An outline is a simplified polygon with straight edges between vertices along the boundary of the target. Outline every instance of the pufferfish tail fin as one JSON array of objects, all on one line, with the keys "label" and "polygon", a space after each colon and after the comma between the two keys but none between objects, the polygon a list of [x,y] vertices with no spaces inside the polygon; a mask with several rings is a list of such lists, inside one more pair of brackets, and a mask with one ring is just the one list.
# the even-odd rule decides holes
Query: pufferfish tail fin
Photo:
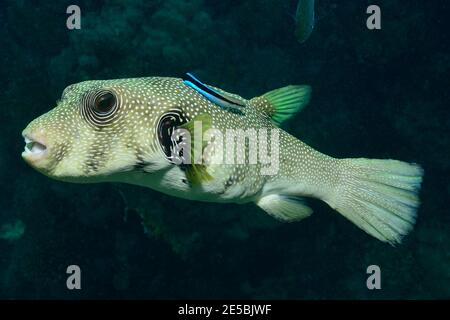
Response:
[{"label": "pufferfish tail fin", "polygon": [[250,104],[264,114],[271,118],[272,122],[276,125],[279,126],[285,121],[293,117],[297,113],[301,111],[309,102],[311,93],[311,87],[307,85],[291,85],[273,90],[262,95],[263,96],[256,97],[250,100]]},{"label": "pufferfish tail fin", "polygon": [[341,159],[341,165],[340,182],[332,193],[324,199],[329,205],[370,235],[384,242],[394,245],[401,243],[403,237],[411,231],[415,223],[417,209],[420,203],[418,196],[424,170],[418,165],[395,160],[385,160],[358,158],[356,159]]},{"label": "pufferfish tail fin", "polygon": [[[329,188],[325,185],[321,190],[321,195],[309,195],[321,199],[365,232],[381,241],[394,245],[401,243],[403,237],[412,230],[416,220],[417,210],[420,203],[418,195],[424,170],[418,165],[395,160],[360,159],[344,159],[338,160],[338,166],[335,171],[336,176]],[[277,219],[284,221],[294,221],[303,219],[311,215],[312,210],[303,203],[301,196],[292,195],[292,183],[288,183],[289,195],[277,194],[264,195],[255,201],[258,206]]]}]

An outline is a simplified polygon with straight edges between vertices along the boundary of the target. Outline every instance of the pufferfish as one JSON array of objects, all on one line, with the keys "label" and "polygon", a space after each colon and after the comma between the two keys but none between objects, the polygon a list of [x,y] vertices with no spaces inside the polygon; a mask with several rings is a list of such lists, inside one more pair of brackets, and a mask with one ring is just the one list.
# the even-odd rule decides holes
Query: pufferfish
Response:
[{"label": "pufferfish", "polygon": [[[424,172],[419,165],[390,159],[334,158],[318,152],[290,134],[280,129],[280,125],[309,104],[311,88],[306,85],[292,85],[274,90],[248,100],[202,82],[189,73],[184,78],[155,77],[86,81],[68,86],[64,91],[56,107],[31,122],[22,133],[26,144],[22,157],[26,162],[46,176],[59,180],[78,183],[119,182],[147,187],[166,194],[186,199],[222,203],[254,203],[271,216],[283,221],[297,221],[310,216],[313,210],[305,204],[305,198],[310,197],[322,200],[368,234],[392,245],[398,244],[413,228],[419,203],[418,194]],[[244,133],[243,138],[235,132]],[[235,136],[226,134],[234,131]]]}]

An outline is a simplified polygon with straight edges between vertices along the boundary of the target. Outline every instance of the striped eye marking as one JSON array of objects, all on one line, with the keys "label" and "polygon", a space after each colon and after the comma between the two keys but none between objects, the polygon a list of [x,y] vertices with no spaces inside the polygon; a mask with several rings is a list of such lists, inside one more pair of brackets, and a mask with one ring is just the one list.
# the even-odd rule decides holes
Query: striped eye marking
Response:
[{"label": "striped eye marking", "polygon": [[81,106],[81,113],[84,119],[85,119],[92,125],[99,127],[104,127],[110,124],[117,116],[117,112],[120,107],[120,101],[114,91],[102,89],[85,94],[82,99]]}]

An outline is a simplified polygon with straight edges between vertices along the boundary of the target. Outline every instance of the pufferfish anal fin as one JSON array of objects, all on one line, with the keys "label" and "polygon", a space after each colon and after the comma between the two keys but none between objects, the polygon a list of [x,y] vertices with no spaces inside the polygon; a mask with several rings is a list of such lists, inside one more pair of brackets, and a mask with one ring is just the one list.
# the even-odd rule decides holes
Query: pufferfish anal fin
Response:
[{"label": "pufferfish anal fin", "polygon": [[[212,120],[210,115],[206,113],[198,115],[188,122],[178,127],[186,130],[189,132],[191,144],[189,149],[190,153],[190,163],[182,165],[185,170],[186,177],[189,182],[194,185],[213,180],[213,177],[208,172],[204,164],[204,160],[202,157],[204,150],[208,142],[203,141],[203,137],[205,132],[212,127]],[[196,133],[195,130],[201,129],[202,133]],[[200,141],[196,141],[196,139],[200,139]]]},{"label": "pufferfish anal fin", "polygon": [[288,222],[301,220],[308,217],[313,213],[312,209],[305,205],[301,197],[294,197],[276,194],[269,194],[271,195],[264,196],[257,201],[256,204],[270,215],[282,221]]},{"label": "pufferfish anal fin", "polygon": [[270,91],[261,96],[251,99],[250,104],[255,108],[259,110],[269,117],[275,125],[280,126],[285,121],[293,117],[297,113],[301,111],[309,102],[311,93],[311,87],[307,85],[291,85]]},{"label": "pufferfish anal fin", "polygon": [[186,73],[186,74],[183,78],[183,83],[189,87],[190,87],[206,98],[208,100],[217,105],[223,109],[233,113],[244,115],[243,109],[245,106],[246,100],[234,94],[229,93],[225,91],[203,83],[190,73]]}]

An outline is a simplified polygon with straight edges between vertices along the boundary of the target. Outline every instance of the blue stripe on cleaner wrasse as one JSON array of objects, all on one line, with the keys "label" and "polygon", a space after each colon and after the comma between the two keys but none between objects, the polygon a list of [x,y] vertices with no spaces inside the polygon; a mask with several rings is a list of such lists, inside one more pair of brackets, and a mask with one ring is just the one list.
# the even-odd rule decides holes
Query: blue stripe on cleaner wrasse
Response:
[{"label": "blue stripe on cleaner wrasse", "polygon": [[[87,81],[71,85],[65,89],[56,107],[31,122],[22,133],[26,144],[22,156],[27,163],[45,175],[62,181],[83,183],[106,182],[122,182],[146,187],[184,199],[222,203],[254,203],[270,215],[282,221],[295,221],[308,217],[313,212],[303,201],[308,197],[320,199],[373,237],[393,245],[400,243],[403,237],[413,229],[419,204],[418,194],[424,172],[419,165],[400,161],[359,158],[334,158],[320,153],[278,127],[309,104],[311,88],[306,85],[293,85],[274,90],[249,100],[202,83],[190,74],[185,79],[158,77]],[[174,162],[174,155],[185,157],[194,149],[193,156],[200,162],[182,163]],[[242,108],[246,113],[235,113]],[[236,134],[228,140],[230,132]],[[237,161],[244,156],[245,162]],[[225,103],[232,105],[232,111]],[[269,167],[275,170],[264,171]]]},{"label": "blue stripe on cleaner wrasse", "polygon": [[230,111],[238,113],[242,113],[241,108],[245,106],[242,102],[237,99],[233,98],[231,95],[227,95],[224,93],[221,94],[219,91],[203,83],[190,73],[186,73],[186,74],[183,80],[186,85],[191,87],[198,92],[214,103],[221,107],[225,109],[229,109]]}]

